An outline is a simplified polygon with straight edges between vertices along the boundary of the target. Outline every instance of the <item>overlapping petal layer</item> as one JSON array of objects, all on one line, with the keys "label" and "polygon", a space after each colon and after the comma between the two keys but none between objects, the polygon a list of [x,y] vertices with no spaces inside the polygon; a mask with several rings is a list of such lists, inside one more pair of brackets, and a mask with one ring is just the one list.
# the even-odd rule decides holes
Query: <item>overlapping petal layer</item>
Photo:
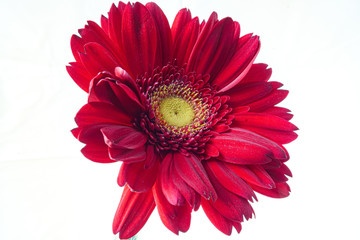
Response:
[{"label": "overlapping petal layer", "polygon": [[[113,221],[113,231],[125,239],[134,236],[144,225],[156,206],[162,221],[167,228],[176,234],[187,231],[190,227],[191,213],[201,206],[214,226],[225,234],[230,235],[233,227],[240,233],[242,221],[252,218],[253,210],[249,202],[257,199],[255,192],[275,198],[288,197],[290,190],[287,181],[292,175],[285,163],[290,157],[283,145],[296,139],[296,126],[288,121],[293,117],[288,109],[276,106],[287,97],[288,91],[281,89],[282,83],[269,82],[271,71],[266,64],[253,64],[260,49],[259,37],[249,34],[240,37],[240,24],[228,17],[220,20],[214,11],[207,20],[200,23],[198,17],[192,17],[190,10],[184,8],[178,12],[171,27],[164,13],[155,3],[141,4],[121,3],[112,6],[107,17],[101,16],[101,26],[89,21],[87,25],[71,38],[71,47],[75,60],[67,66],[68,73],[81,88],[89,94],[87,103],[80,110],[75,118],[78,127],[72,131],[73,135],[86,146],[81,151],[89,160],[102,163],[122,162],[117,183],[125,188]],[[192,114],[191,123],[185,126],[167,123],[167,113],[161,110],[164,99],[171,102],[174,115],[183,109]]]}]

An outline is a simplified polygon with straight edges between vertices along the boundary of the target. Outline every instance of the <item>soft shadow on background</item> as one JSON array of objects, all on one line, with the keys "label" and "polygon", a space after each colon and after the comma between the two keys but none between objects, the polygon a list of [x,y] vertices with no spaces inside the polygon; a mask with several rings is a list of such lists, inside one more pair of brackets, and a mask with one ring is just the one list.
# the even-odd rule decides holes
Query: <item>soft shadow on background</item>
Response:
[{"label": "soft shadow on background", "polygon": [[[178,238],[164,227],[155,211],[139,235],[139,240],[148,239],[274,239],[281,240],[294,239],[360,239],[358,228],[358,217],[360,213],[358,187],[359,154],[360,90],[359,77],[360,1],[340,1],[232,0],[214,1],[196,0],[172,1],[158,0],[157,4],[162,8],[171,23],[177,11],[184,7],[189,7],[194,15],[206,20],[214,9],[221,18],[229,16],[241,23],[241,35],[251,32],[260,36],[262,48],[256,62],[264,62],[273,68],[272,81],[281,81],[291,94],[279,105],[291,109],[295,116],[292,121],[300,128],[298,139],[287,146],[291,157],[288,165],[295,175],[289,182],[292,192],[289,198],[277,200],[259,196],[259,201],[253,205],[257,218],[244,223],[240,236],[235,233],[229,238],[215,229],[201,210],[192,214],[192,223],[189,231]],[[79,153],[82,146],[69,131],[76,126],[73,120],[76,113],[86,101],[86,95],[72,80],[66,72],[65,65],[73,59],[70,48],[70,37],[89,20],[99,22],[101,14],[106,14],[113,2],[107,0],[17,1],[3,0],[0,4],[0,218],[0,239],[5,240],[100,240],[115,239],[111,231],[112,220],[123,190],[115,184],[120,163],[102,165],[88,161]]]}]

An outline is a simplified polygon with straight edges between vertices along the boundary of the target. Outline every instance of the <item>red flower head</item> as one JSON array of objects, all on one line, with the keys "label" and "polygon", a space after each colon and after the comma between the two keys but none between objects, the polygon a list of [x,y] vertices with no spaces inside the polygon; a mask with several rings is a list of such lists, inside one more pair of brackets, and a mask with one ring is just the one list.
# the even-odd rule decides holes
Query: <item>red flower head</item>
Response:
[{"label": "red flower head", "polygon": [[141,4],[120,3],[112,6],[107,17],[102,16],[100,26],[90,20],[84,28],[79,30],[80,37],[73,35],[71,39],[71,48],[76,61],[67,66],[68,73],[83,90],[89,93],[88,103],[81,108],[75,118],[78,127],[72,131],[77,139],[86,144],[81,153],[90,160],[102,163],[122,162],[117,184],[125,187],[113,223],[113,231],[125,239],[134,236],[144,225],[156,206],[164,225],[174,233],[185,232],[189,229],[192,210],[196,211],[201,206],[212,223],[223,233],[230,235],[233,227],[240,233],[242,220],[252,218],[253,210],[249,202],[256,198],[255,192],[277,198],[288,197],[290,189],[286,182],[291,173],[284,163],[290,158],[283,145],[294,140],[297,136],[294,132],[297,128],[289,122],[292,116],[287,109],[275,106],[287,96],[288,91],[279,89],[283,84],[269,81],[271,71],[266,64],[253,64],[260,48],[259,37],[248,34],[240,37],[240,24],[229,18],[218,20],[216,12],[212,13],[208,20],[201,23],[197,17],[193,18],[189,10],[183,9],[179,11],[171,28],[163,12],[155,3]]}]

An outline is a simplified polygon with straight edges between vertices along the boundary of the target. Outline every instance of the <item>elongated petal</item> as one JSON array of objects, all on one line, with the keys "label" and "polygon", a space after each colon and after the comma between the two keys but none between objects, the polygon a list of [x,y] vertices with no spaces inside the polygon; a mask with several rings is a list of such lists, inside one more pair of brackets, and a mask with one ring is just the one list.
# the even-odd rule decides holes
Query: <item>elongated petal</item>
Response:
[{"label": "elongated petal", "polygon": [[113,105],[105,103],[99,102],[93,102],[85,105],[80,109],[75,118],[75,120],[79,127],[92,124],[101,123],[108,123],[124,125],[128,126],[132,126],[130,121],[130,117],[125,113]]},{"label": "elongated petal", "polygon": [[249,104],[247,105],[250,107],[250,111],[253,112],[261,112],[273,107],[284,100],[287,96],[289,92],[286,90],[276,90],[267,96],[259,100]]},{"label": "elongated petal", "polygon": [[286,160],[288,159],[288,155],[286,151],[282,146],[275,142],[268,139],[257,134],[244,129],[234,127],[228,132],[223,134],[226,135],[236,137],[236,136],[246,141],[249,141],[258,144],[267,148],[271,150],[272,154],[272,157],[278,159],[282,160]]},{"label": "elongated petal", "polygon": [[82,62],[87,70],[92,76],[97,76],[95,75],[102,71],[107,71],[113,73],[114,73],[115,67],[119,66],[119,64],[110,52],[105,48],[99,44],[97,43],[88,43],[83,47],[85,48],[85,52],[79,55]]},{"label": "elongated petal", "polygon": [[142,147],[147,142],[147,138],[145,134],[137,130],[132,127],[124,126],[117,125],[117,126],[106,127],[101,129],[102,134],[103,132],[105,143],[111,148],[117,148],[136,149]]},{"label": "elongated petal", "polygon": [[248,200],[252,201],[252,198],[256,199],[256,197],[254,193],[248,184],[237,175],[228,168],[226,166],[223,162],[217,161],[207,161],[207,165],[219,182],[221,184],[228,190]]},{"label": "elongated petal", "polygon": [[247,220],[252,217],[253,211],[251,206],[246,199],[243,198],[229,191],[225,188],[221,184],[216,177],[209,167],[207,162],[203,165],[207,171],[209,177],[215,189],[218,194],[218,199],[215,201],[210,203],[219,213],[230,220],[239,222],[243,221],[244,216]]},{"label": "elongated petal", "polygon": [[146,7],[150,12],[156,24],[157,32],[157,47],[155,60],[154,67],[166,65],[169,61],[172,54],[172,37],[170,27],[167,19],[163,12],[159,7],[158,5],[152,2],[145,4]]},{"label": "elongated petal", "polygon": [[145,6],[138,2],[134,4],[127,4],[124,10],[122,18],[122,42],[124,46],[124,50],[127,61],[127,70],[134,79],[138,77],[136,76],[142,75],[146,72],[151,73],[154,67],[154,64],[157,46],[157,32],[155,23],[150,12]]},{"label": "elongated petal", "polygon": [[290,188],[287,183],[276,183],[276,185],[274,188],[270,189],[262,188],[255,185],[252,185],[253,190],[259,193],[269,197],[276,198],[284,198],[290,195]]},{"label": "elongated petal", "polygon": [[273,84],[265,82],[253,82],[255,83],[244,84],[240,84],[231,89],[226,93],[230,96],[230,100],[227,102],[232,105],[231,106],[235,107],[244,106],[250,103],[252,103],[261,99],[265,97],[275,90]]},{"label": "elongated petal", "polygon": [[95,78],[92,82],[91,87],[89,98],[89,102],[95,101],[99,101],[109,103],[114,105],[118,108],[124,111],[132,117],[136,115],[143,110],[143,106],[138,98],[137,94],[130,88],[126,85],[118,81],[111,79],[105,78],[107,79],[102,79],[100,74],[99,79]]},{"label": "elongated petal", "polygon": [[246,84],[256,82],[267,82],[270,78],[272,73],[272,69],[267,67],[269,66],[266,64],[261,63],[257,63],[252,65],[249,71],[246,75],[241,81],[241,84]]},{"label": "elongated petal", "polygon": [[174,166],[179,175],[182,177],[185,182],[195,190],[202,196],[207,199],[211,199],[216,200],[217,198],[216,192],[211,184],[203,167],[201,164],[200,160],[190,153],[189,156],[186,156],[181,153],[174,153]]},{"label": "elongated petal", "polygon": [[171,29],[172,35],[173,40],[174,38],[174,42],[179,38],[183,37],[182,36],[181,32],[183,31],[184,26],[185,26],[190,22],[191,18],[191,13],[189,9],[183,8],[177,14],[172,25]]},{"label": "elongated petal", "polygon": [[123,163],[121,169],[119,173],[118,182],[119,185],[123,187],[126,182],[128,184],[129,188],[136,192],[146,192],[150,190],[153,186],[156,180],[158,172],[159,165],[159,161],[158,160],[151,168],[145,169],[144,162],[128,163]]},{"label": "elongated petal", "polygon": [[274,115],[282,118],[289,121],[290,120],[292,119],[293,115],[294,114],[291,114],[289,109],[284,108],[280,107],[272,107],[267,109],[266,110],[262,112],[264,113]]},{"label": "elongated petal", "polygon": [[198,18],[194,18],[181,29],[183,29],[180,36],[175,39],[174,40],[174,47],[173,58],[177,60],[176,63],[180,66],[182,66],[187,62],[199,35],[200,27]]},{"label": "elongated petal", "polygon": [[128,239],[134,236],[144,226],[151,214],[155,207],[155,204],[153,196],[152,191],[150,191],[143,193],[138,193],[132,192],[126,185],[125,187],[119,205],[114,218],[113,225],[113,230],[114,234],[119,233],[120,239]]},{"label": "elongated petal", "polygon": [[284,144],[288,143],[296,139],[297,135],[294,131],[298,129],[295,125],[279,117],[267,114],[259,113],[245,113],[241,114],[237,114],[233,122],[233,127],[237,127],[244,128],[251,131],[273,140],[274,141],[279,143]]},{"label": "elongated petal", "polygon": [[146,147],[146,157],[144,165],[145,169],[151,168],[158,160],[158,155],[155,151],[154,146],[150,144],[149,143]]},{"label": "elongated petal", "polygon": [[222,215],[208,202],[211,202],[207,200],[203,198],[202,197],[201,204],[201,205],[206,215],[215,227],[222,232],[227,235],[230,236],[232,232],[233,221],[227,218],[226,218]]},{"label": "elongated petal", "polygon": [[86,92],[89,92],[89,86],[90,82],[93,77],[85,68],[82,64],[77,62],[72,62],[74,63],[70,63],[70,66],[66,66],[67,71],[71,77],[75,82],[78,86]]},{"label": "elongated petal", "polygon": [[94,144],[88,143],[81,151],[84,156],[92,161],[100,163],[112,163],[116,161],[110,159],[108,153],[108,149],[106,145],[104,144],[97,144],[99,143]]},{"label": "elongated petal", "polygon": [[231,57],[233,53],[229,51],[232,47],[233,41],[233,37],[235,29],[234,24],[231,18],[225,18],[215,24],[198,55],[196,61],[194,62],[194,66],[193,71],[205,74],[210,74],[210,82],[214,79],[226,60]]},{"label": "elongated petal", "polygon": [[174,159],[174,154],[172,153],[168,153],[161,163],[160,174],[160,180],[162,192],[165,197],[170,204],[175,206],[179,206],[184,205],[185,201],[184,197],[183,196],[173,181]]},{"label": "elongated petal", "polygon": [[210,142],[213,146],[217,148],[220,153],[220,157],[217,157],[227,162],[239,164],[262,164],[267,163],[272,161],[270,157],[272,154],[271,150],[267,147],[247,139],[243,139],[239,136],[233,134],[231,135],[223,135],[215,136]]},{"label": "elongated petal", "polygon": [[164,225],[171,231],[176,234],[180,232],[186,232],[190,226],[191,214],[192,208],[187,204],[180,206],[175,206],[170,204],[165,197],[161,189],[161,185],[158,180],[153,187],[153,193],[156,205],[161,219]]},{"label": "elongated petal", "polygon": [[275,183],[271,177],[269,175],[262,167],[257,165],[249,166],[244,166],[227,163],[224,164],[234,173],[240,177],[247,182],[253,185],[256,185],[262,188],[270,189],[275,187]]},{"label": "elongated petal", "polygon": [[125,149],[113,148],[109,148],[109,153],[110,159],[117,161],[121,161],[129,163],[144,161],[146,158],[146,150],[145,146],[143,146],[137,149]]},{"label": "elongated petal", "polygon": [[200,195],[191,187],[185,182],[177,172],[178,171],[172,171],[171,175],[172,181],[178,190],[181,194],[186,200],[191,207],[196,211],[200,205]]},{"label": "elongated petal", "polygon": [[194,46],[189,58],[188,63],[186,70],[189,72],[194,71],[196,68],[196,64],[199,56],[209,35],[210,35],[212,30],[214,26],[218,21],[218,17],[216,12],[213,12],[210,16],[204,27],[203,27],[199,36]]},{"label": "elongated petal", "polygon": [[258,36],[251,37],[250,35],[246,35],[240,38],[238,43],[238,47],[230,62],[227,67],[223,68],[223,69],[217,76],[213,83],[219,87],[219,92],[224,92],[230,89],[236,85],[244,78],[251,67],[260,49],[260,44]]}]

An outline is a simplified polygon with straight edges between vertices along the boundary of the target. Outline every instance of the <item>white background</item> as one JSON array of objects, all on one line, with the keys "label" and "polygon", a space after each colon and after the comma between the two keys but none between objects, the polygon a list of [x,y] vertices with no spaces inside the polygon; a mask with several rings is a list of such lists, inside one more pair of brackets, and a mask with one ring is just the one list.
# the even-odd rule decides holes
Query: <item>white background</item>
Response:
[{"label": "white background", "polygon": [[[290,96],[280,105],[290,108],[295,115],[292,121],[300,128],[298,139],[287,147],[292,157],[288,164],[295,176],[289,182],[293,191],[289,198],[278,200],[259,196],[259,202],[253,204],[257,218],[244,223],[242,232],[228,237],[217,231],[211,224],[201,210],[193,214],[190,231],[177,237],[164,227],[155,211],[139,235],[139,240],[148,239],[275,239],[279,240],[298,239],[360,239],[358,227],[360,211],[359,202],[359,159],[360,86],[359,81],[360,55],[360,1],[336,1],[236,0],[208,1],[202,0],[172,1],[158,0],[158,4],[172,23],[177,10],[188,6],[194,15],[206,20],[214,9],[221,18],[229,16],[241,23],[242,35],[253,32],[261,37],[262,48],[256,62],[267,62],[273,69],[272,80],[284,83],[284,89],[290,90]],[[69,131],[76,126],[73,119],[77,111],[86,101],[86,96],[65,72],[65,65],[73,59],[70,48],[70,37],[89,20],[99,22],[101,14],[106,14],[112,2],[107,0],[31,0],[1,0],[0,7],[0,240],[115,240],[111,228],[113,218],[122,190],[115,184],[120,163],[105,165],[89,162],[80,153],[81,146]]]}]

